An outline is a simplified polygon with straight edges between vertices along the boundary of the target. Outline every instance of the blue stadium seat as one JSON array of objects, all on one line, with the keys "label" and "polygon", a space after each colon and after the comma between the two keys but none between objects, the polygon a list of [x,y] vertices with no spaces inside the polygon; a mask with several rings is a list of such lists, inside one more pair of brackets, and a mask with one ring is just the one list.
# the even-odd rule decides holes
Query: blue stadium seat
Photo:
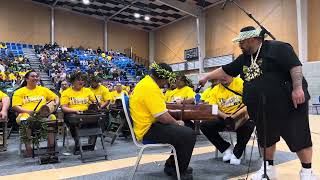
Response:
[{"label": "blue stadium seat", "polygon": [[33,45],[29,44],[28,47],[30,49],[34,48],[33,47]]},{"label": "blue stadium seat", "polygon": [[22,44],[23,49],[24,48],[27,48],[27,44]]}]

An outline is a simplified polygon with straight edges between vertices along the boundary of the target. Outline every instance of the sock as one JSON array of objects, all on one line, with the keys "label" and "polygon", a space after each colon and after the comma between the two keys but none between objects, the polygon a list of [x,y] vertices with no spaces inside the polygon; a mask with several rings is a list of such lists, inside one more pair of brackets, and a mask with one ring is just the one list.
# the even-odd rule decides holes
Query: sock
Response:
[{"label": "sock", "polygon": [[273,160],[265,160],[267,161],[269,165],[273,166],[274,164]]},{"label": "sock", "polygon": [[307,169],[311,169],[312,165],[311,163],[301,163],[303,168]]}]

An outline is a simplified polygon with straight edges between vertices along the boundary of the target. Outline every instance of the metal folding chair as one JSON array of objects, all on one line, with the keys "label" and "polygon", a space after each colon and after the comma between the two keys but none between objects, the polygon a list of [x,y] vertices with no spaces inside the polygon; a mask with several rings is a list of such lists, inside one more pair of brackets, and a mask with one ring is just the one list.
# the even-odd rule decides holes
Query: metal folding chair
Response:
[{"label": "metal folding chair", "polygon": [[170,144],[145,144],[141,142],[138,142],[135,136],[133,129],[132,123],[132,119],[130,114],[129,105],[129,97],[124,94],[122,94],[122,103],[125,115],[132,137],[134,143],[140,150],[137,160],[131,174],[129,179],[132,180],[134,179],[134,176],[137,169],[140,161],[142,157],[144,150],[148,148],[152,148],[157,147],[161,148],[166,147],[170,148],[171,152],[169,154],[174,156],[175,164],[176,169],[177,179],[180,180],[180,173],[179,168],[176,151],[174,147]]}]

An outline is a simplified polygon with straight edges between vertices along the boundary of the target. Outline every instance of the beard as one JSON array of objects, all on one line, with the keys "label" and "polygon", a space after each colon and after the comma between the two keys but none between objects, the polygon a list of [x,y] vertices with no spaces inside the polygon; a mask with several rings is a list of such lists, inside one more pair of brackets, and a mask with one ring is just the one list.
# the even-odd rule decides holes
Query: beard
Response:
[{"label": "beard", "polygon": [[250,51],[245,49],[243,49],[241,48],[243,54],[248,55],[250,55]]}]

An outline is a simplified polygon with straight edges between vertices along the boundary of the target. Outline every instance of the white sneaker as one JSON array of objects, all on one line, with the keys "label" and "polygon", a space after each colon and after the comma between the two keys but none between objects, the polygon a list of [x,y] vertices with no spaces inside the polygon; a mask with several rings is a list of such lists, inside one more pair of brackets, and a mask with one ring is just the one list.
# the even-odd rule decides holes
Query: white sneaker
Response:
[{"label": "white sneaker", "polygon": [[233,165],[240,165],[241,161],[241,157],[238,159],[233,153],[230,160],[230,164]]},{"label": "white sneaker", "polygon": [[320,178],[318,177],[313,173],[312,169],[308,169],[302,168],[300,172],[300,180],[317,180]]},{"label": "white sneaker", "polygon": [[222,160],[225,162],[230,160],[233,154],[233,149],[231,145],[227,150],[224,150],[226,151],[222,154],[224,154]]},{"label": "white sneaker", "polygon": [[[277,179],[276,174],[276,170],[274,166],[268,165],[268,161],[267,164],[266,171],[268,176],[270,180],[275,180]],[[251,180],[261,180],[263,179],[264,169],[263,163],[262,162],[262,166],[259,171],[258,171],[254,174],[251,176]]]}]

